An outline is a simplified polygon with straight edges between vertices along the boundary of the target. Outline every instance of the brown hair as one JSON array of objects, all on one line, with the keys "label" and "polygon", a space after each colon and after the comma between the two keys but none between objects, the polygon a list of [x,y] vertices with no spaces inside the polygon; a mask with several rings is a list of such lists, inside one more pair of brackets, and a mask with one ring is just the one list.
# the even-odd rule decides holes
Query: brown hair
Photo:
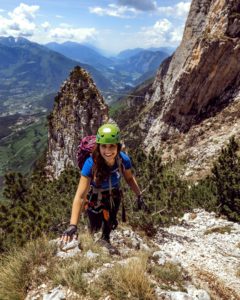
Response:
[{"label": "brown hair", "polygon": [[[100,144],[96,144],[96,146],[92,154],[93,162],[94,162],[93,169],[93,180],[95,181],[97,186],[100,186],[104,180],[108,179],[110,175],[111,171],[111,169],[106,163],[100,152]],[[118,156],[121,150],[121,145],[120,143],[116,145],[118,146],[117,153]]]}]

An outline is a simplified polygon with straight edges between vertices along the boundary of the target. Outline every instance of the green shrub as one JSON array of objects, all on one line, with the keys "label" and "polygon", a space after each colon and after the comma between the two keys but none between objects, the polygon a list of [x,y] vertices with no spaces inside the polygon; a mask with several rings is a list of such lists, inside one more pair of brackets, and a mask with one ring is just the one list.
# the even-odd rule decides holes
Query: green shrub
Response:
[{"label": "green shrub", "polygon": [[182,268],[178,265],[170,262],[166,262],[163,266],[155,265],[149,266],[149,270],[150,274],[153,274],[156,279],[157,280],[161,283],[161,287],[164,289],[174,289],[171,287],[175,286],[177,290],[178,289],[185,291],[183,287],[184,285],[184,272]]},{"label": "green shrub", "polygon": [[[133,171],[143,192],[143,197],[148,207],[148,211],[135,212],[135,197],[128,187],[123,183],[124,196],[128,223],[134,227],[145,231],[149,237],[154,234],[159,225],[163,226],[177,221],[184,213],[200,207],[209,210],[219,211],[225,214],[232,220],[240,220],[240,163],[237,154],[238,146],[233,138],[228,148],[223,150],[213,169],[213,176],[200,181],[195,185],[181,179],[178,171],[172,163],[163,165],[160,154],[153,147],[148,155],[140,149],[130,153],[133,163]],[[43,169],[44,164],[42,161],[35,165],[35,171],[27,177],[20,174],[12,174],[6,175],[5,196],[10,200],[1,205],[0,222],[1,226],[0,237],[0,251],[6,251],[13,243],[20,246],[30,239],[36,238],[44,232],[51,236],[59,235],[66,227],[70,218],[72,203],[80,177],[79,170],[72,168],[65,170],[58,179],[51,182],[47,181]]]},{"label": "green shrub", "polygon": [[192,204],[193,202],[193,207],[197,207],[206,209],[208,211],[217,211],[217,204],[218,206],[216,195],[216,187],[215,183],[212,179],[211,176],[207,176],[207,177],[191,185],[189,189],[189,197]]},{"label": "green shrub", "polygon": [[212,177],[216,185],[217,202],[220,208],[220,212],[228,217],[231,221],[240,221],[240,159],[238,155],[239,146],[237,142],[233,136],[229,141],[229,145],[221,150],[221,153],[218,159],[215,163],[212,172],[213,176]]},{"label": "green shrub", "polygon": [[132,199],[132,194],[126,186],[124,186],[127,210],[128,212],[128,222],[134,227],[138,227],[146,232],[150,236],[154,234],[158,225],[164,225],[173,223],[186,212],[198,207],[212,208],[215,207],[214,185],[213,182],[208,180],[200,182],[196,185],[188,183],[188,182],[181,179],[173,163],[164,165],[161,159],[161,155],[152,148],[148,156],[141,150],[131,153],[135,175],[140,186],[144,190],[143,197],[149,209],[148,213],[142,211],[138,212],[134,212],[134,199]]},{"label": "green shrub", "polygon": [[[70,219],[71,207],[72,203],[79,179],[79,173],[77,169],[72,169],[65,170],[57,180],[47,182],[45,177],[41,174],[34,173],[32,176],[24,177],[18,174],[9,176],[5,188],[6,194],[10,202],[1,205],[0,223],[1,225],[0,246],[0,251],[4,251],[11,247],[12,244],[22,246],[26,241],[37,238],[44,232],[51,236],[55,236],[63,231]],[[28,182],[27,187],[22,183]]]}]

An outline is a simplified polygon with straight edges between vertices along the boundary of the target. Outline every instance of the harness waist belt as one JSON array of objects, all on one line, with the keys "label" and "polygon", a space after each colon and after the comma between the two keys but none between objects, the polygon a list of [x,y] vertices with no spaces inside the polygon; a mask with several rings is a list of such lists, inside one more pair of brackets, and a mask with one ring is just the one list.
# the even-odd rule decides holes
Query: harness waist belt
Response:
[{"label": "harness waist belt", "polygon": [[97,188],[93,186],[91,187],[92,189],[92,193],[94,194],[98,194],[99,193],[108,191],[110,194],[111,190],[118,190],[121,188],[119,187],[114,187],[111,189],[107,188],[105,189],[101,188]]}]

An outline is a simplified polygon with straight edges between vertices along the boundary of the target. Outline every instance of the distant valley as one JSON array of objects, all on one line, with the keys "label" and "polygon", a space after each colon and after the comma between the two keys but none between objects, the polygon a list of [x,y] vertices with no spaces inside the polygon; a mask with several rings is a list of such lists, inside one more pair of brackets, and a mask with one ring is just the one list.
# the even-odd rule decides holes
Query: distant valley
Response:
[{"label": "distant valley", "polygon": [[[79,63],[68,58],[59,53],[53,51],[44,46],[29,41],[23,38],[14,39],[10,37],[8,38],[0,38],[0,113],[5,115],[19,112],[23,114],[42,112],[52,105],[46,105],[46,96],[53,95],[58,91],[61,84],[67,77],[72,69]],[[82,64],[82,67],[88,70],[92,75],[97,85],[101,88],[111,87],[109,81],[97,70],[93,66]],[[54,96],[51,100],[53,104]]]},{"label": "distant valley", "polygon": [[[29,111],[36,113],[43,112],[51,108],[54,98],[62,83],[67,77],[74,66],[79,65],[88,71],[93,78],[98,88],[102,93],[108,103],[114,100],[118,97],[118,93],[126,92],[138,84],[148,78],[154,76],[156,71],[160,64],[169,54],[169,52],[157,49],[152,50],[136,49],[128,50],[124,51],[115,57],[107,58],[102,55],[90,47],[75,43],[68,42],[61,44],[51,43],[44,46],[30,41],[24,38],[0,37],[0,114],[13,114],[18,112],[22,114],[29,114]],[[48,99],[51,95],[51,104],[46,103],[46,96]]]},{"label": "distant valley", "polygon": [[47,137],[47,130],[45,126],[47,113],[52,110],[55,96],[73,68],[78,64],[88,71],[108,104],[115,102],[119,98],[144,81],[154,76],[156,71],[163,60],[170,55],[173,50],[165,48],[144,50],[140,48],[126,50],[113,57],[104,57],[99,50],[89,46],[68,42],[62,44],[52,43],[45,45],[34,43],[24,38],[0,37],[0,150],[2,159],[0,161],[0,187],[3,174],[9,170],[20,171],[24,173],[29,169],[33,162],[46,145]]},{"label": "distant valley", "polygon": [[[120,96],[133,88],[144,81],[154,76],[162,61],[174,52],[174,48],[151,48],[146,50],[141,48],[131,49],[125,50],[119,53],[117,56],[108,58],[99,53],[97,49],[93,49],[87,46],[72,42],[66,42],[62,44],[54,43],[45,44],[48,48],[74,60],[93,66],[103,74],[108,79],[110,83],[109,87],[102,89],[101,86],[96,85],[101,91],[106,100],[107,103],[110,103],[118,98],[118,91]],[[93,78],[95,80],[94,75]]]}]

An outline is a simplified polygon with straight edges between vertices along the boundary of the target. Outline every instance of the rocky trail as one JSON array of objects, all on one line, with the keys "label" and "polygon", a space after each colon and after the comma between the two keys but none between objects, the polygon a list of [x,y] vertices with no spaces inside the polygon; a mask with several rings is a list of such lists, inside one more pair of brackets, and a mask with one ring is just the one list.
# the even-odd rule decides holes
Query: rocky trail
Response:
[{"label": "rocky trail", "polygon": [[[130,228],[126,226],[121,226],[112,233],[112,244],[118,248],[120,252],[120,256],[115,255],[109,256],[109,260],[104,262],[89,272],[84,273],[83,276],[88,284],[94,283],[106,272],[112,269],[117,265],[122,265],[126,267],[126,271],[130,268],[135,268],[143,263],[139,255],[144,253],[148,256],[145,275],[150,282],[155,294],[148,297],[137,297],[130,293],[124,299],[194,300],[208,300],[212,299],[231,300],[236,300],[240,299],[240,224],[234,223],[221,218],[217,218],[215,214],[200,210],[195,210],[191,213],[187,213],[179,220],[179,224],[167,228],[159,227],[157,233],[153,239],[149,239],[142,235],[135,232]],[[82,296],[73,292],[68,288],[59,285],[54,288],[47,283],[41,285],[37,289],[30,291],[25,300],[34,300],[38,299],[49,300],[72,299],[93,299],[88,296]],[[97,260],[101,254],[98,253],[91,249],[84,253],[79,249],[78,243],[74,243],[68,250],[57,252],[58,259],[77,259],[78,255],[85,257],[92,261]],[[165,278],[163,270],[166,270],[166,265],[170,274],[172,269],[181,271],[180,281],[176,279]],[[111,291],[102,295],[99,299],[105,300],[120,299],[111,295]],[[159,272],[152,272],[157,269]]]}]

